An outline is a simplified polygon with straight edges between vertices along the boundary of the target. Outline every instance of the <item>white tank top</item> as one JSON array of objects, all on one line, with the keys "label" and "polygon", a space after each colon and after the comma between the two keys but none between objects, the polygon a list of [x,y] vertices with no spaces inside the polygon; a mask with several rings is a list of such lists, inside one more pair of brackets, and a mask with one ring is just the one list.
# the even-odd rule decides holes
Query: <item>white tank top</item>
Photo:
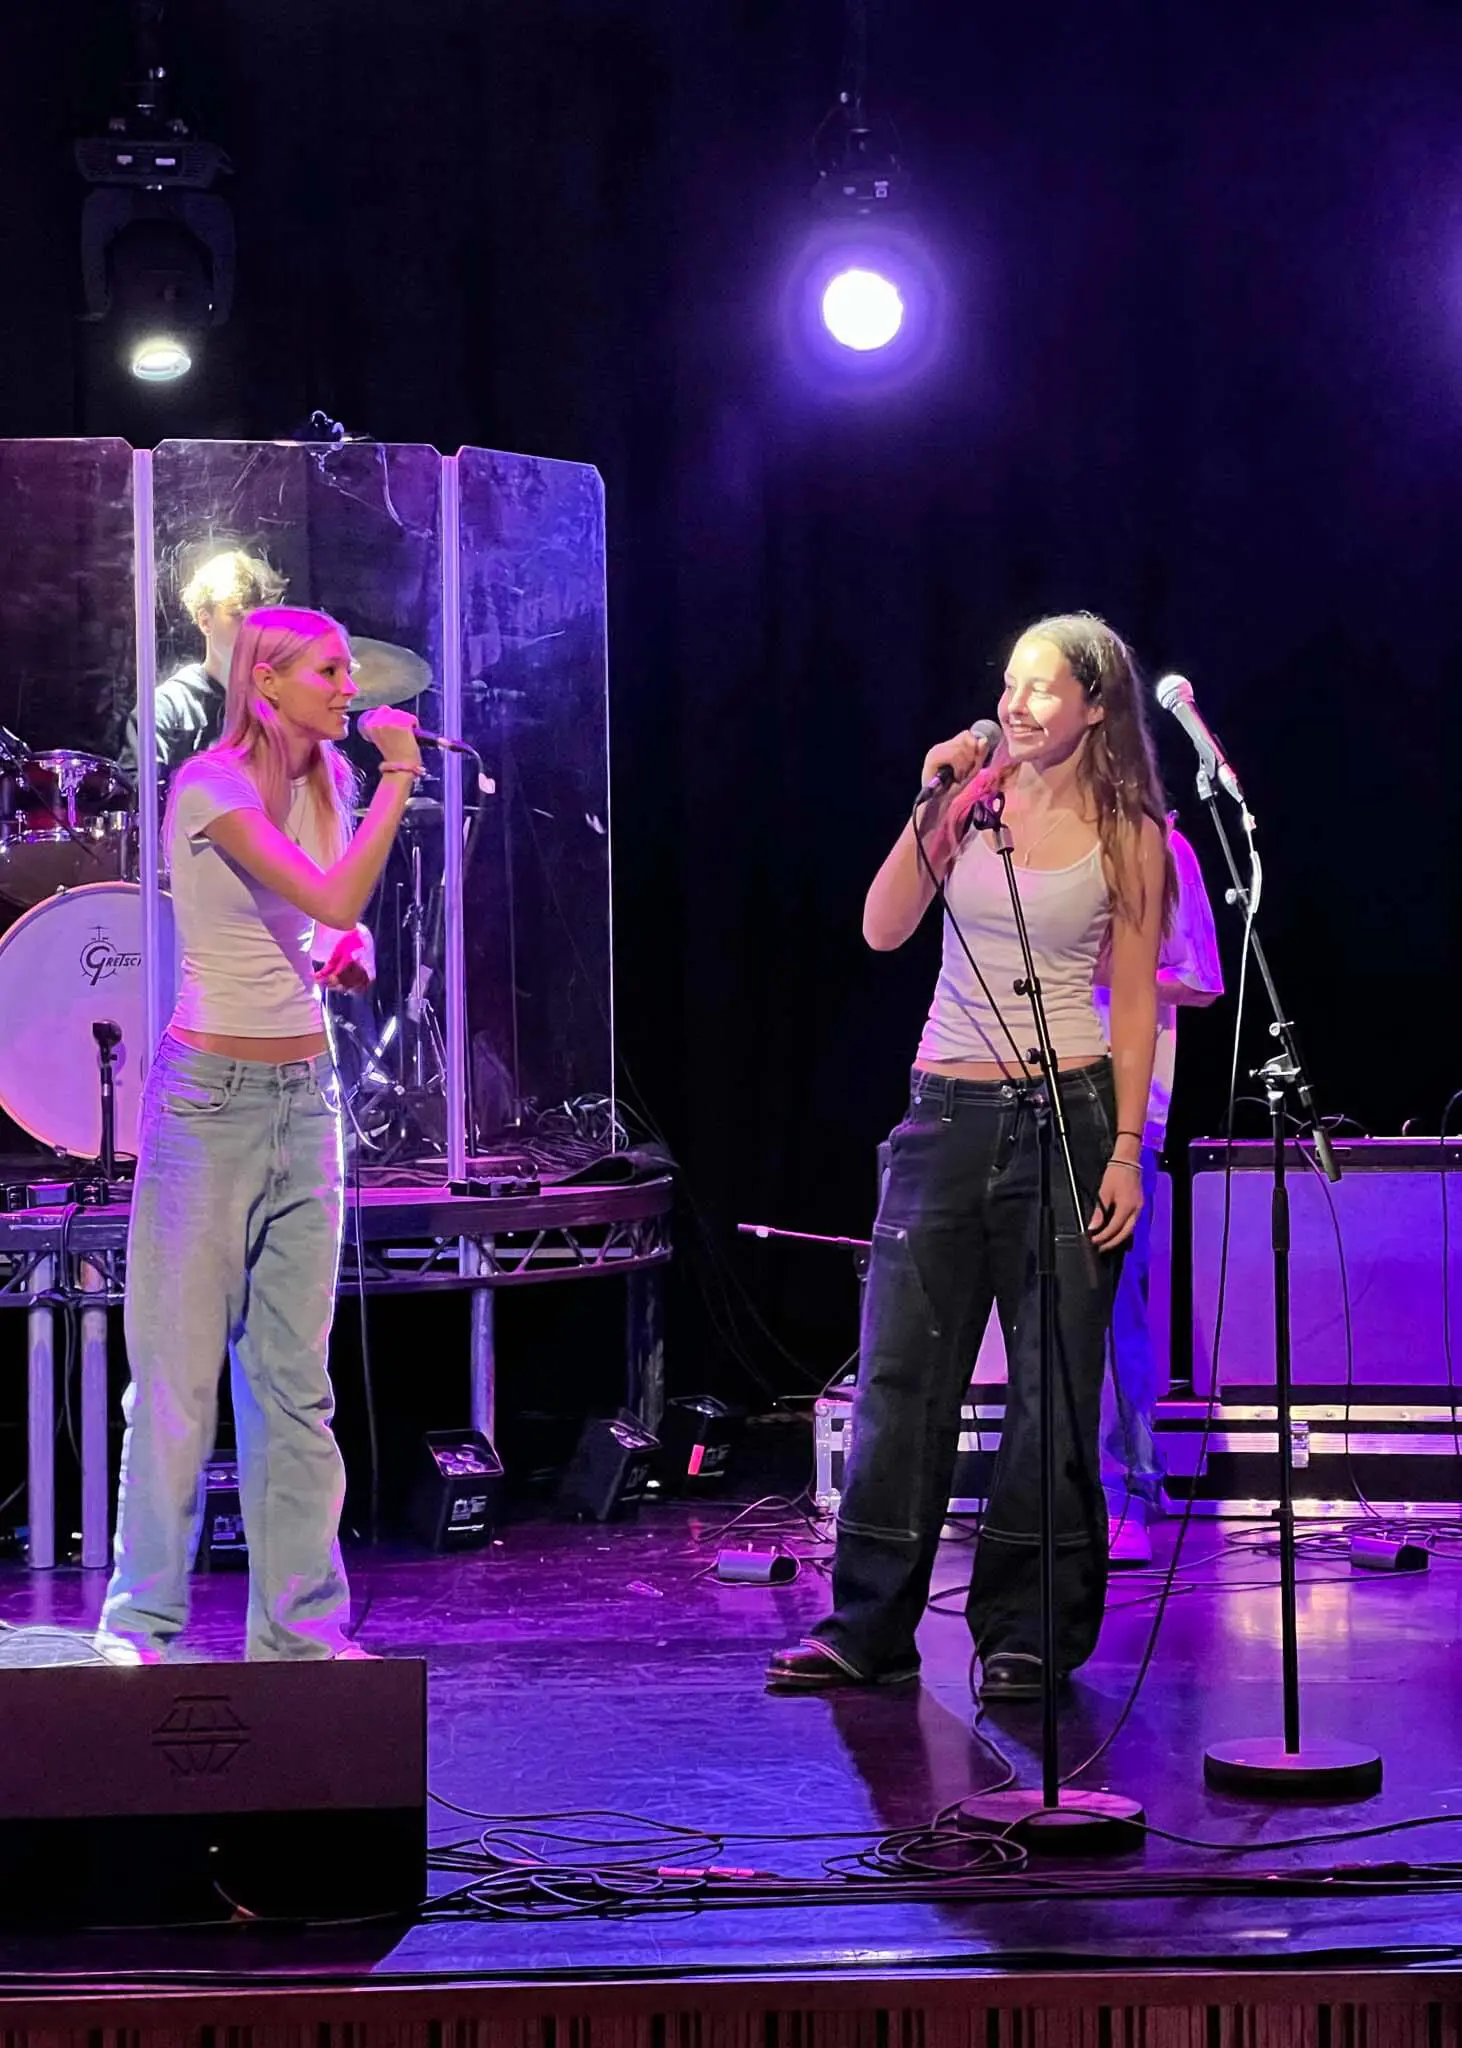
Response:
[{"label": "white tank top", "polygon": [[[1058,870],[1016,868],[1015,873],[1056,1055],[1062,1063],[1097,1058],[1107,1051],[1107,1036],[1093,1000],[1094,974],[1111,926],[1111,903],[1099,845],[1078,863]],[[1023,1059],[1035,1044],[1030,1002],[1013,991],[1024,972],[1005,870],[986,833],[971,831],[967,837],[946,880],[946,898]],[[919,1062],[998,1061],[1013,1067],[1015,1055],[945,916],[942,965],[917,1055]]]}]

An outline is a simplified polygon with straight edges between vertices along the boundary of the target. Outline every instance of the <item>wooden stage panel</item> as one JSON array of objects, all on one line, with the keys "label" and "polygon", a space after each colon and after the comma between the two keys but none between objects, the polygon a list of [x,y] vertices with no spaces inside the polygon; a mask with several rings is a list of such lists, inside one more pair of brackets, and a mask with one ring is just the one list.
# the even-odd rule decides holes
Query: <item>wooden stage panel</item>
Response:
[{"label": "wooden stage panel", "polygon": [[1395,1979],[1311,1977],[1299,1972],[1258,1984],[1238,1977],[1080,1976],[1059,1980],[952,1978],[897,1990],[898,2004],[884,2003],[893,1986],[611,1984],[591,1990],[507,1985],[458,1990],[368,1991],[342,2000],[340,1993],[92,1997],[61,2005],[0,1998],[3,2048],[1455,2048],[1462,2036],[1457,1976],[1417,1981],[1411,1998],[1398,1998]]}]

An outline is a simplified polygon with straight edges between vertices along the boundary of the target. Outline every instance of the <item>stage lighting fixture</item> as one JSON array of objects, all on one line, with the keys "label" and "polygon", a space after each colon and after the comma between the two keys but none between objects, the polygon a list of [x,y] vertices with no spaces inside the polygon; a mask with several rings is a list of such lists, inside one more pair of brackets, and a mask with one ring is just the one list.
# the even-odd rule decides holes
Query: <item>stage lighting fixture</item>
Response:
[{"label": "stage lighting fixture", "polygon": [[413,1532],[432,1550],[448,1552],[485,1545],[492,1540],[503,1482],[503,1465],[488,1438],[473,1430],[427,1432],[420,1449],[411,1502]]},{"label": "stage lighting fixture", "polygon": [[554,1509],[559,1519],[606,1521],[633,1513],[645,1497],[660,1450],[659,1442],[631,1411],[621,1409],[614,1418],[592,1418],[585,1424],[574,1454],[562,1478]]},{"label": "stage lighting fixture", "polygon": [[205,329],[225,323],[231,310],[235,250],[232,214],[225,200],[208,188],[231,167],[219,147],[190,135],[185,122],[164,112],[165,73],[157,49],[158,0],[134,0],[133,14],[142,78],[128,113],[111,119],[106,136],[78,140],[74,157],[81,176],[92,188],[81,209],[81,254],[85,318],[115,332],[122,361],[138,380],[162,385],[185,377],[199,354]]},{"label": "stage lighting fixture", "polygon": [[659,1476],[665,1493],[706,1491],[724,1486],[734,1452],[746,1428],[745,1410],[732,1408],[712,1395],[677,1397],[667,1403],[658,1428],[663,1454]]},{"label": "stage lighting fixture", "polygon": [[928,366],[939,344],[943,295],[938,270],[911,207],[911,182],[893,124],[869,115],[866,102],[866,7],[861,0],[849,0],[843,87],[814,139],[815,181],[811,196],[814,217],[787,269],[783,311],[792,355],[817,384],[838,390],[884,390]]}]

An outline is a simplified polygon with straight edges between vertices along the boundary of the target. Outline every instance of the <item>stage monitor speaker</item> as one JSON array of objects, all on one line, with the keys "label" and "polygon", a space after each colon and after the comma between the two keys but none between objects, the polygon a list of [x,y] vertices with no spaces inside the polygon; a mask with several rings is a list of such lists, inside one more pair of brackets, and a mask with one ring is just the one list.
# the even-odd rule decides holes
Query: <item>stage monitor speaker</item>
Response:
[{"label": "stage monitor speaker", "polygon": [[93,1926],[229,1919],[235,1912],[323,1921],[412,1912],[426,1896],[426,1688],[423,1662],[385,1659],[116,1667],[94,1663],[0,1670],[0,1920]]},{"label": "stage monitor speaker", "polygon": [[[1345,1388],[1349,1376],[1361,1390],[1450,1390],[1443,1317],[1448,1293],[1443,1274],[1443,1172],[1454,1176],[1462,1162],[1462,1142],[1383,1139],[1334,1142],[1343,1179],[1332,1187],[1320,1177],[1297,1145],[1287,1146],[1286,1165],[1290,1201],[1293,1376],[1296,1387]],[[1274,1384],[1273,1257],[1271,1243],[1272,1149],[1266,1142],[1235,1144],[1229,1252],[1218,1375],[1219,1387],[1268,1388]],[[1192,1146],[1193,1379],[1196,1393],[1210,1393],[1224,1226],[1226,1147],[1209,1141]],[[1462,1299],[1462,1230],[1453,1230],[1449,1253],[1451,1298]],[[1347,1360],[1347,1281],[1354,1360]]]}]

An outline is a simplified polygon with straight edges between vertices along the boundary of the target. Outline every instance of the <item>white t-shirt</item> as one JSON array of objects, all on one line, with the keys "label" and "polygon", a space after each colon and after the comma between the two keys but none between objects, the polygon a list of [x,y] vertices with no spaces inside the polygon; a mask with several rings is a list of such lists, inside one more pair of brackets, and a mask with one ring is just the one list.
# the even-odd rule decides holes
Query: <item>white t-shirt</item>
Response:
[{"label": "white t-shirt", "polygon": [[[181,990],[171,1023],[192,1031],[266,1038],[298,1036],[322,1029],[321,991],[313,978],[313,959],[327,953],[336,936],[246,872],[207,836],[207,826],[230,811],[250,809],[264,813],[263,797],[241,763],[210,749],[194,757],[177,771],[168,857],[174,917],[182,952]],[[315,806],[306,780],[293,784],[290,809],[283,829],[321,869],[331,864],[331,855],[320,842]]]},{"label": "white t-shirt", "polygon": [[[1170,932],[1163,939],[1158,966],[1159,979],[1183,984],[1195,993],[1218,997],[1224,990],[1213,916],[1197,856],[1186,838],[1175,829],[1169,833],[1177,880],[1177,898]],[[1158,1002],[1157,1033],[1144,1139],[1145,1147],[1160,1152],[1165,1141],[1175,1076],[1178,1005]],[[1098,982],[1092,993],[1104,1032],[1110,1033],[1110,988]]]}]

